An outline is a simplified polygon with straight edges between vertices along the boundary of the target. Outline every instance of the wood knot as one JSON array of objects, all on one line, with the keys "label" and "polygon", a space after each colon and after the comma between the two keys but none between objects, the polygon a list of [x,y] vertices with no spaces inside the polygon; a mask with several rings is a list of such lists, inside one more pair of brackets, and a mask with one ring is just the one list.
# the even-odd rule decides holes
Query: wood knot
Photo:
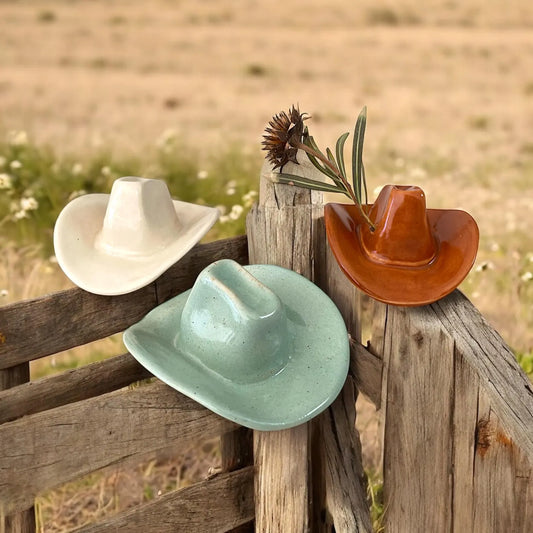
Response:
[{"label": "wood knot", "polygon": [[482,457],[484,457],[491,445],[493,440],[494,432],[493,423],[488,419],[481,419],[478,423],[476,429],[476,435],[475,442],[476,452]]},{"label": "wood knot", "polygon": [[412,337],[416,344],[417,348],[421,348],[424,342],[424,336],[422,332],[420,331],[415,332]]},{"label": "wood knot", "polygon": [[2,333],[0,331],[0,344],[2,344],[6,342],[6,336]]},{"label": "wood knot", "polygon": [[480,419],[476,428],[476,452],[483,458],[491,446],[497,445],[507,447],[513,446],[512,440],[504,433],[496,427],[495,423],[488,419]]}]

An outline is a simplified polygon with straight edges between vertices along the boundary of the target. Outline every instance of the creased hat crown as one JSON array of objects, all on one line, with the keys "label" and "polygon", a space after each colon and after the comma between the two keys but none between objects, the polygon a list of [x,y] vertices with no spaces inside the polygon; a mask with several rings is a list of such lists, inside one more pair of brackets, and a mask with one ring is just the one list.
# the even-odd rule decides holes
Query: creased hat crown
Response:
[{"label": "creased hat crown", "polygon": [[177,345],[199,363],[220,375],[235,382],[248,383],[260,381],[278,373],[287,364],[288,346],[287,318],[284,307],[278,296],[235,262],[231,260],[220,260],[203,270],[192,289],[181,315],[180,331],[176,340]]},{"label": "creased hat crown", "polygon": [[139,255],[149,255],[162,249],[170,242],[175,239],[180,226],[167,185],[163,181],[136,177],[124,177],[114,181],[104,219],[102,228],[96,238],[96,247],[111,254],[132,256]]},{"label": "creased hat crown", "polygon": [[433,234],[427,217],[425,195],[420,187],[387,185],[382,190],[369,212],[369,217],[375,225],[375,230],[371,231],[366,224],[360,227],[360,239],[363,250],[371,260],[393,266],[417,267],[429,264],[436,256],[438,249],[438,244]]}]

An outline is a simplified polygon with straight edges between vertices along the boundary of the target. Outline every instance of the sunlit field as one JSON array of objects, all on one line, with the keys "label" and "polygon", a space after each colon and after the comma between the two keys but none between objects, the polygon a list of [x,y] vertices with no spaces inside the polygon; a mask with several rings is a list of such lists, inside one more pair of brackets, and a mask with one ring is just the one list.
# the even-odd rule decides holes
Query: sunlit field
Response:
[{"label": "sunlit field", "polygon": [[[132,175],[163,179],[176,199],[219,207],[223,215],[204,240],[213,240],[244,233],[247,212],[257,199],[259,173],[264,156],[260,146],[263,130],[271,116],[296,104],[313,118],[306,122],[320,147],[332,146],[341,134],[352,129],[363,104],[368,110],[364,159],[370,198],[386,183],[418,185],[425,191],[429,208],[461,208],[473,214],[480,228],[480,247],[474,268],[460,287],[514,350],[523,368],[533,377],[533,97],[533,12],[527,0],[496,2],[442,0],[389,2],[297,0],[293,2],[157,0],[151,1],[13,0],[0,4],[0,306],[72,286],[55,262],[51,233],[57,215],[69,200],[79,195],[109,191],[115,178]],[[200,478],[219,460],[216,444],[208,443],[204,448],[176,457],[148,458],[145,464],[99,474],[43,496],[36,507],[42,531],[64,531]],[[125,351],[119,336],[35,362],[31,372],[34,379]],[[376,512],[379,516],[379,479],[372,475]],[[375,446],[366,444],[364,452],[376,462]],[[132,492],[124,493],[123,484],[131,484]]]}]

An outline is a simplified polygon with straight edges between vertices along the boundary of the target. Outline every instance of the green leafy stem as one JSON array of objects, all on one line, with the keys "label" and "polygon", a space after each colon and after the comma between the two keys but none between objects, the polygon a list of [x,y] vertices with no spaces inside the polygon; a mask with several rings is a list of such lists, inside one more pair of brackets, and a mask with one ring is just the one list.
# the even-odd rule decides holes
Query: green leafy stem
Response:
[{"label": "green leafy stem", "polygon": [[353,188],[350,183],[346,171],[344,157],[344,145],[349,135],[349,131],[340,136],[336,143],[335,156],[328,147],[325,154],[319,149],[313,137],[309,135],[308,128],[306,127],[301,141],[292,141],[292,146],[306,153],[311,163],[323,174],[330,179],[333,183],[324,182],[292,174],[282,172],[278,173],[273,172],[271,177],[273,181],[326,192],[341,193],[349,197],[358,208],[362,216],[369,225],[371,230],[375,229],[373,224],[362,207],[362,203],[367,203],[368,198],[365,174],[362,156],[367,114],[366,105],[359,115],[355,125],[352,149],[352,174]]}]

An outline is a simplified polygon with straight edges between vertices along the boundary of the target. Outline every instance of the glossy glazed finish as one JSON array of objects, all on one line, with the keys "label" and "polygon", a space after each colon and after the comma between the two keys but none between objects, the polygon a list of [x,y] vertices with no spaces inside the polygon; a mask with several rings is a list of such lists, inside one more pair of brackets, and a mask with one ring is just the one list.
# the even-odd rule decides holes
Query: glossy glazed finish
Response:
[{"label": "glossy glazed finish", "polygon": [[374,204],[363,206],[377,228],[372,233],[355,205],[329,204],[325,206],[325,219],[328,241],[340,267],[353,283],[375,299],[395,305],[410,306],[424,305],[436,301],[454,290],[466,276],[473,264],[477,253],[479,234],[477,224],[468,213],[458,210],[426,209],[424,192],[418,187],[389,185],[384,187]]},{"label": "glossy glazed finish", "polygon": [[375,223],[375,230],[371,231],[369,225],[365,224],[359,227],[360,239],[365,252],[373,261],[379,262],[392,266],[409,266],[413,267],[427,264],[435,258],[437,251],[437,243],[431,231],[426,213],[426,204],[424,192],[418,187],[386,185],[382,190],[377,200],[369,209],[369,218]]},{"label": "glossy glazed finish", "polygon": [[285,309],[277,295],[256,279],[246,270],[231,260],[223,260],[213,264],[199,276],[184,306],[181,316],[178,342],[181,351],[189,354],[201,364],[225,378],[240,383],[246,383],[260,381],[278,373],[286,364],[288,359],[289,343]]},{"label": "glossy glazed finish", "polygon": [[165,181],[135,177],[125,177],[116,180],[113,184],[102,227],[95,241],[95,246],[109,254],[130,256],[139,255],[149,255],[157,252],[169,244],[180,231],[180,225]]},{"label": "glossy glazed finish", "polygon": [[79,197],[69,203],[60,213],[54,229],[54,247],[58,262],[66,275],[78,286],[90,292],[105,295],[115,295],[131,292],[150,283],[188,252],[207,232],[219,217],[218,209],[173,200],[164,181],[132,177],[116,179],[110,194],[92,194]]},{"label": "glossy glazed finish", "polygon": [[207,267],[199,276],[193,288],[157,307],[138,323],[127,329],[124,334],[124,343],[135,358],[158,378],[217,413],[244,426],[260,430],[276,430],[296,426],[319,414],[336,398],[346,379],[349,360],[348,336],[342,316],[327,295],[305,278],[292,271],[273,265],[253,265],[242,267],[230,260],[221,260]]}]

